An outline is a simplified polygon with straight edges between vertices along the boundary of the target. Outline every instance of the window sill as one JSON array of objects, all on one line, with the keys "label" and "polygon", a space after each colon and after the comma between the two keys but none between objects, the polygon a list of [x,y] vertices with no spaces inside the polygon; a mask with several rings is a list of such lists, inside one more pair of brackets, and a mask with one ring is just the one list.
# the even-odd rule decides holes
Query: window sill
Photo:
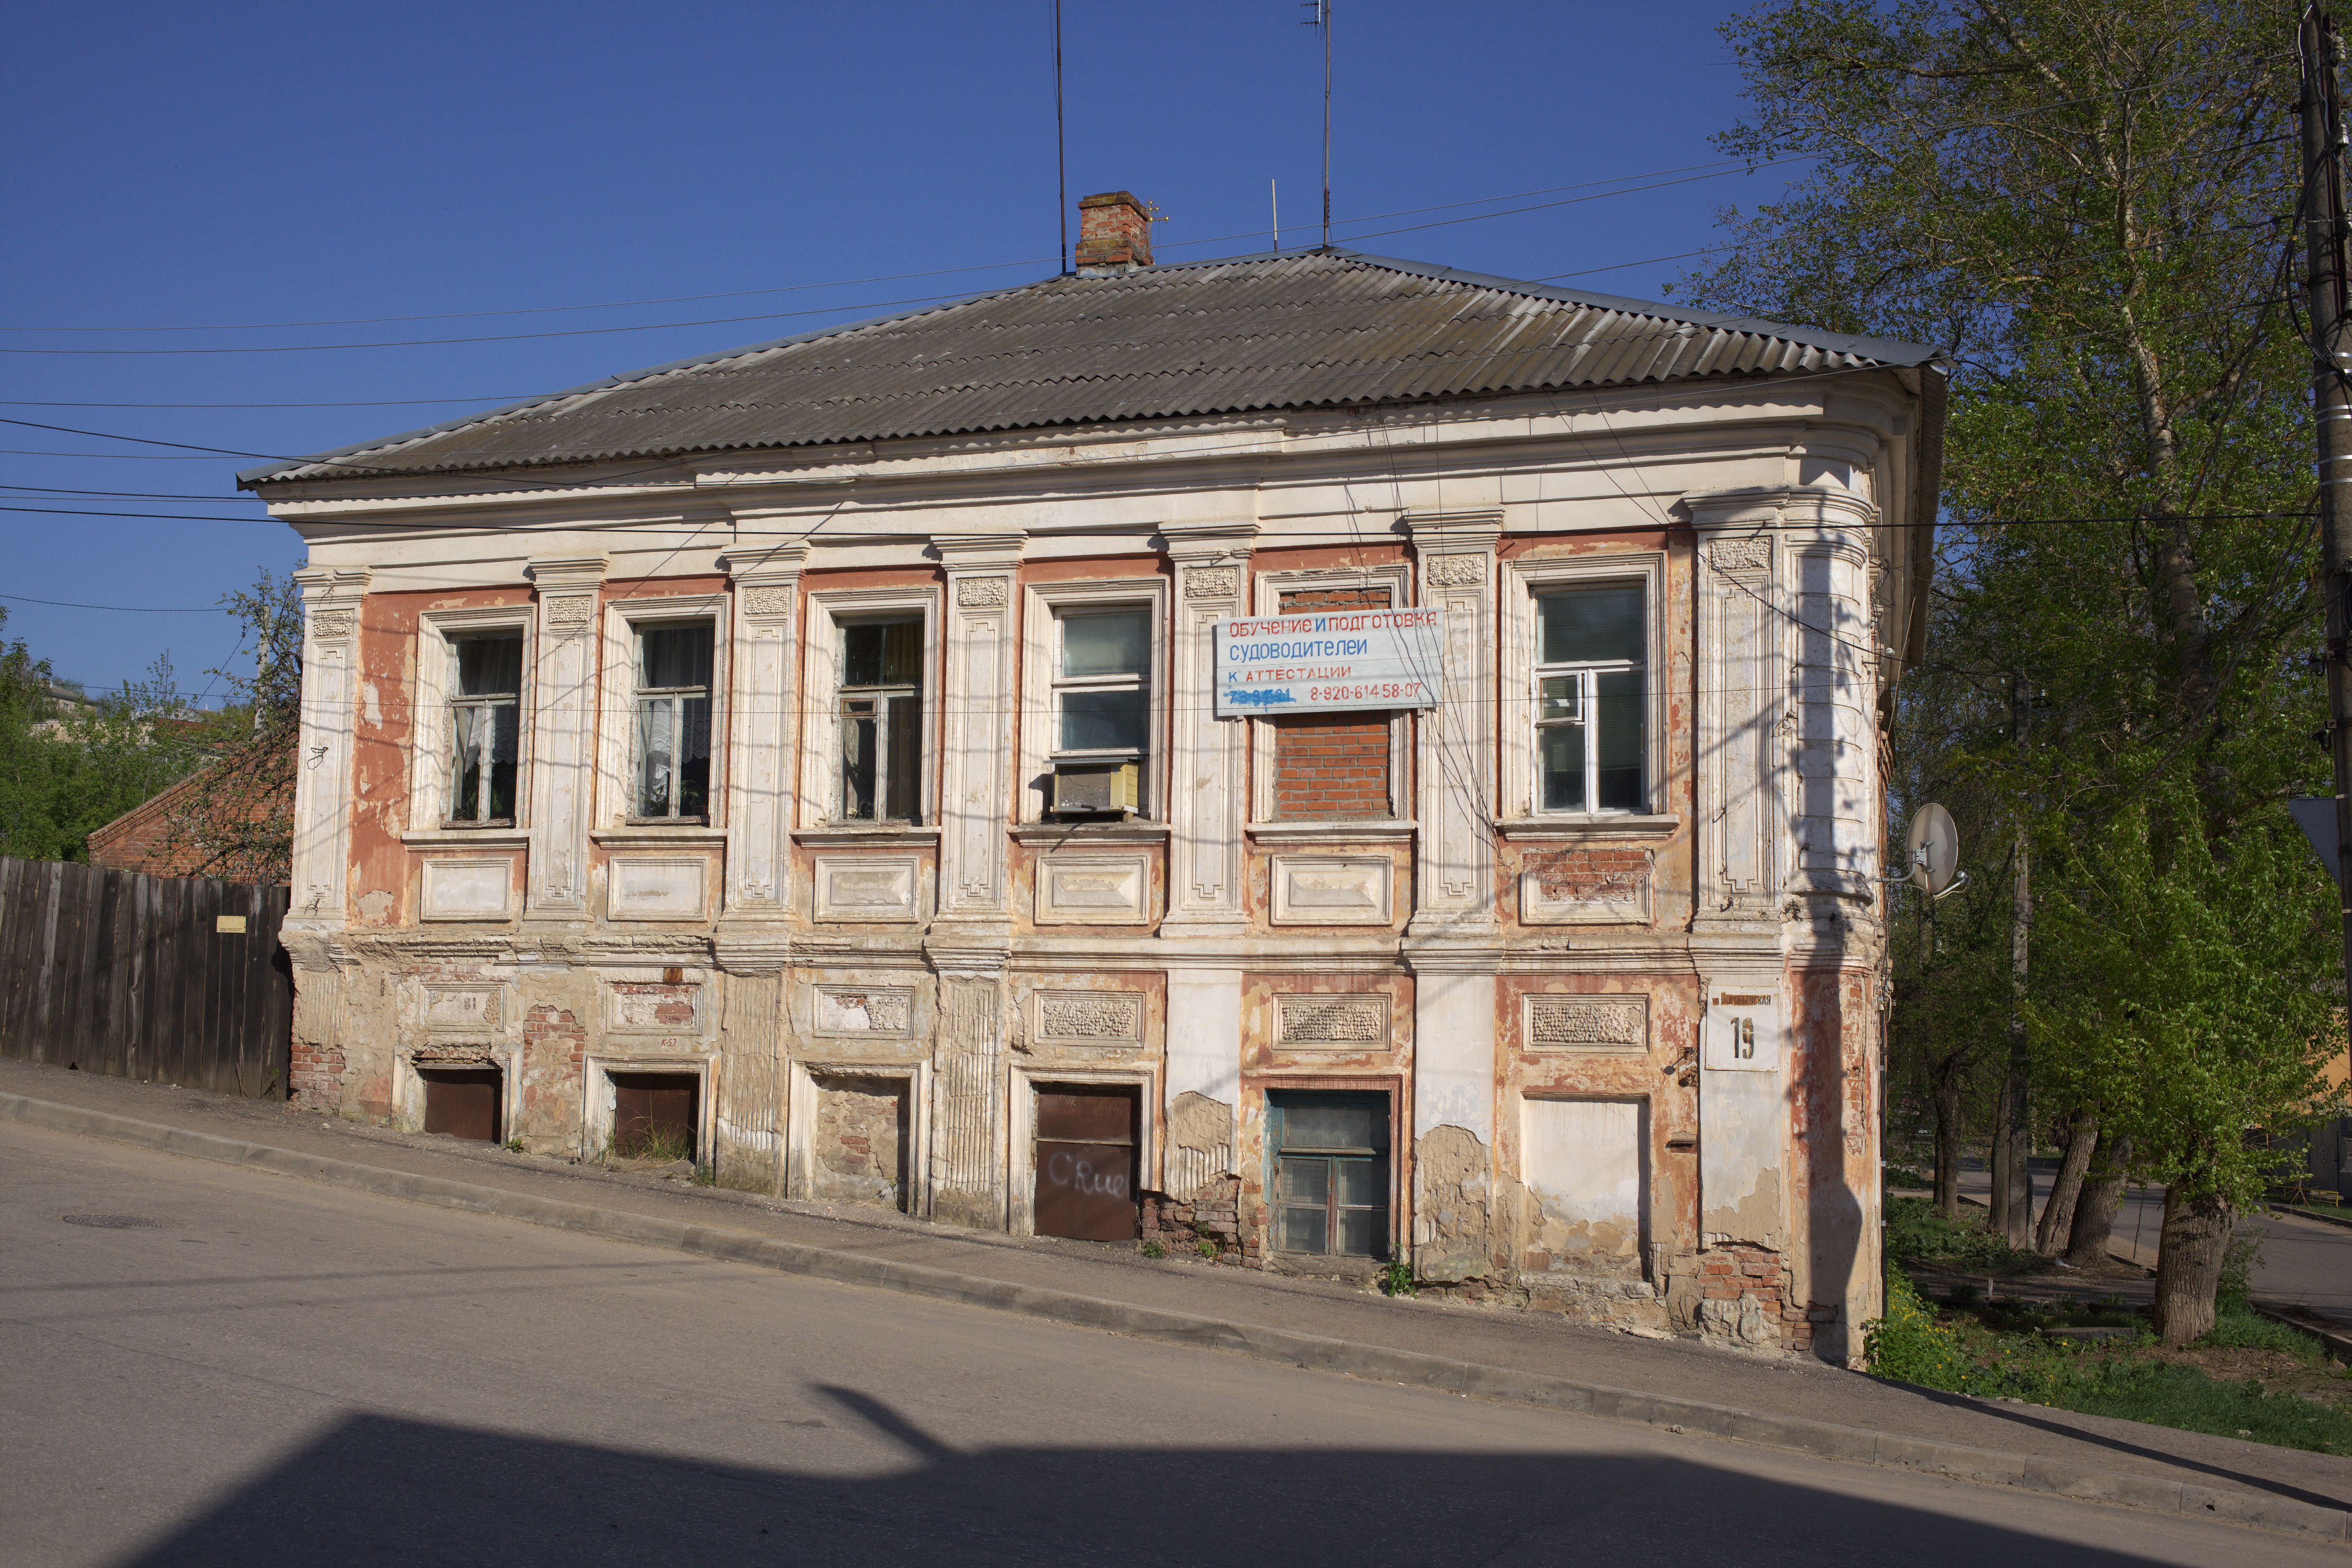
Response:
[{"label": "window sill", "polygon": [[1066,843],[1152,844],[1168,840],[1173,829],[1166,823],[1137,819],[1121,821],[1078,819],[1067,821],[1046,821],[1016,825],[1010,830],[1014,840],[1024,843],[1042,842],[1055,846]]},{"label": "window sill", "polygon": [[1608,814],[1563,815],[1498,821],[1493,826],[1504,837],[1517,839],[1570,839],[1604,837],[1664,837],[1672,836],[1681,826],[1681,818],[1676,815]]},{"label": "window sill", "polygon": [[510,847],[528,846],[530,839],[529,830],[509,826],[493,827],[447,827],[404,832],[400,837],[406,846],[440,847]]},{"label": "window sill", "polygon": [[1255,839],[1269,843],[1335,844],[1408,841],[1418,832],[1416,821],[1377,818],[1349,821],[1285,822],[1281,821],[1247,824],[1246,832]]},{"label": "window sill", "polygon": [[933,843],[940,837],[940,830],[937,826],[886,825],[867,826],[839,825],[793,830],[793,837],[796,842],[814,845],[885,845]]},{"label": "window sill", "polygon": [[724,845],[725,831],[698,822],[685,822],[674,826],[631,823],[622,827],[591,830],[591,840],[598,846],[621,847],[643,846],[698,847]]}]

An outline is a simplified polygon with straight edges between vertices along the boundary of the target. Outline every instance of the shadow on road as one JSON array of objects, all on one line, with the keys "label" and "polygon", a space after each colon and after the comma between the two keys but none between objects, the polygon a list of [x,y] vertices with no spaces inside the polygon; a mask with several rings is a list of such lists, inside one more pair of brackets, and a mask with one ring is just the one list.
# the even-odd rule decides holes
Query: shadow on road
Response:
[{"label": "shadow on road", "polygon": [[[1959,1518],[1774,1482],[1702,1463],[1626,1455],[1565,1458],[1390,1449],[1236,1451],[1180,1446],[1197,1434],[1169,1432],[1116,1447],[1000,1447],[965,1454],[942,1444],[880,1401],[846,1388],[819,1388],[845,1435],[844,1465],[860,1463],[878,1433],[907,1456],[894,1473],[834,1476],[729,1466],[370,1415],[351,1416],[130,1562],[145,1565],[485,1564],[513,1568],[706,1563],[1012,1564],[1522,1564],[1669,1559],[1756,1563],[1880,1563],[1896,1552],[1907,1566],[2012,1562],[2122,1564],[2147,1560]],[[2001,1494],[1967,1489],[1960,1511],[1993,1512]]]}]

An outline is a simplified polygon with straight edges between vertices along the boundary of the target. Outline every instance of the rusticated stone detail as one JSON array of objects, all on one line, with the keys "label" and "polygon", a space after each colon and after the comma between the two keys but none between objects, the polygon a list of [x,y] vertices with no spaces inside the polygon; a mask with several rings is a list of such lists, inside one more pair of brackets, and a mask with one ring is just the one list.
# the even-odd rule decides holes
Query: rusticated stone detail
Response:
[{"label": "rusticated stone detail", "polygon": [[1185,595],[1188,599],[1234,598],[1238,593],[1238,570],[1232,566],[1202,566],[1190,569],[1185,577]]},{"label": "rusticated stone detail", "polygon": [[1038,1034],[1041,1039],[1111,1040],[1132,1040],[1139,1037],[1141,1008],[1139,996],[1092,993],[1058,993],[1042,994],[1037,1001]]},{"label": "rusticated stone detail", "polygon": [[350,610],[325,610],[315,613],[310,619],[312,637],[323,640],[343,638],[352,636],[356,626],[356,612]]},{"label": "rusticated stone detail", "polygon": [[1435,586],[1458,586],[1482,584],[1486,579],[1486,557],[1479,553],[1436,555],[1427,564],[1427,582]]},{"label": "rusticated stone detail", "polygon": [[1562,996],[1530,996],[1526,1024],[1530,1049],[1634,1049],[1647,1043],[1647,1008],[1644,1001],[1597,1001]]},{"label": "rusticated stone detail", "polygon": [[1277,1043],[1286,1046],[1384,1046],[1388,1034],[1388,1011],[1384,998],[1365,996],[1282,996],[1276,998]]},{"label": "rusticated stone detail", "polygon": [[1718,541],[1710,546],[1709,561],[1717,572],[1757,571],[1769,568],[1770,545],[1769,535],[1759,534],[1741,539]]},{"label": "rusticated stone detail", "polygon": [[545,605],[545,620],[549,627],[560,631],[576,630],[586,626],[593,619],[594,600],[587,595],[565,595],[549,598]]},{"label": "rusticated stone detail", "polygon": [[1003,607],[1007,602],[1009,588],[1007,578],[1000,576],[960,578],[957,584],[957,604],[959,607],[968,609],[989,609]]},{"label": "rusticated stone detail", "polygon": [[791,587],[763,585],[744,588],[740,596],[742,613],[747,616],[772,618],[789,616],[793,608],[795,594]]}]

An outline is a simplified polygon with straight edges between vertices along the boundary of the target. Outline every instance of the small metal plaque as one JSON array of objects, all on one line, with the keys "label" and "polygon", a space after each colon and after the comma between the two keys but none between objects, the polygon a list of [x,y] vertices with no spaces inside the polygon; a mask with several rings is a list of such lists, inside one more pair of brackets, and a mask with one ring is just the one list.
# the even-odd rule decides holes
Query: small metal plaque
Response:
[{"label": "small metal plaque", "polygon": [[216,918],[216,933],[226,934],[245,934],[247,930],[247,917],[243,915],[221,915]]}]

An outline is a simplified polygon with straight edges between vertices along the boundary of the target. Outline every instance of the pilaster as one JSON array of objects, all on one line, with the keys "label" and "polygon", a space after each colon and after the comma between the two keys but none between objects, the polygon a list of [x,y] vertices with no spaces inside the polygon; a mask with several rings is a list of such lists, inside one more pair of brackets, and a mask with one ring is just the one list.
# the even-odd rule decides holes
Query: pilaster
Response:
[{"label": "pilaster", "polygon": [[790,905],[790,839],[798,727],[797,678],[800,584],[808,547],[799,542],[762,551],[728,553],[721,561],[736,594],[727,733],[730,738],[727,868],[723,906],[724,919],[782,920]]},{"label": "pilaster", "polygon": [[285,924],[289,931],[334,931],[345,926],[361,609],[369,576],[368,570],[305,569],[293,574],[301,594],[306,620],[299,727],[300,742],[290,863],[292,906]]},{"label": "pilaster", "polygon": [[1213,632],[1219,622],[1244,615],[1249,552],[1258,529],[1255,521],[1162,526],[1166,547],[1179,575],[1170,696],[1172,748],[1169,812],[1171,830],[1168,912],[1160,933],[1164,937],[1238,934],[1244,927],[1244,820],[1246,799],[1245,720],[1219,720],[1214,710]]},{"label": "pilaster", "polygon": [[933,1104],[929,1156],[931,1216],[938,1221],[977,1228],[1003,1229],[1009,1221],[1005,1174],[1008,1168],[1005,1052],[1009,946],[1002,942],[927,942],[926,953],[939,977],[938,1019],[933,1046]]},{"label": "pilaster", "polygon": [[934,540],[946,571],[946,666],[942,686],[939,912],[941,919],[1009,924],[1008,806],[1013,733],[1013,687],[1016,632],[1013,574],[1024,541],[1019,533],[940,536]]},{"label": "pilaster", "polygon": [[580,921],[587,916],[587,873],[597,736],[599,599],[607,558],[599,556],[533,557],[527,569],[536,592],[539,616],[530,796],[531,812],[525,917]]},{"label": "pilaster", "polygon": [[1407,515],[1403,521],[1419,559],[1421,604],[1445,611],[1444,666],[1438,679],[1439,706],[1418,716],[1418,826],[1414,914],[1408,938],[1439,929],[1487,928],[1495,923],[1493,835],[1496,649],[1493,588],[1503,514],[1499,511]]},{"label": "pilaster", "polygon": [[1794,743],[1793,718],[1788,711],[1780,581],[1781,490],[1729,492],[1685,498],[1697,539],[1696,641],[1696,731],[1695,750],[1699,837],[1696,929],[1777,926],[1784,879],[1782,784]]}]

